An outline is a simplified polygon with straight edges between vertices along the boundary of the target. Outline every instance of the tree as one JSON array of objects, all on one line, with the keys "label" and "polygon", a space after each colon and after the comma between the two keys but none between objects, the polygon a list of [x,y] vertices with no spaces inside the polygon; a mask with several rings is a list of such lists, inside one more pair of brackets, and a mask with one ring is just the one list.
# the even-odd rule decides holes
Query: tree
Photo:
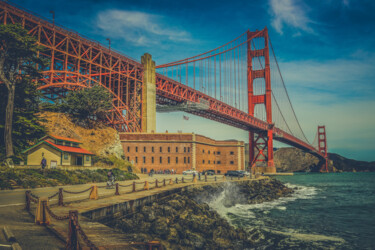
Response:
[{"label": "tree", "polygon": [[6,155],[7,160],[14,155],[12,133],[13,118],[15,93],[16,89],[16,85],[24,81],[30,82],[34,79],[37,79],[38,75],[37,65],[43,65],[42,61],[37,57],[37,53],[40,48],[36,45],[36,39],[29,35],[26,30],[22,28],[19,24],[12,24],[8,25],[0,25],[0,80],[6,87],[8,92],[5,113],[4,138]]},{"label": "tree", "polygon": [[[38,84],[24,80],[17,84],[17,87],[15,91],[14,106],[12,133],[13,145],[15,157],[19,156],[21,152],[39,139],[45,135],[45,128],[41,124],[42,119],[38,115],[40,111],[41,101],[42,96],[40,91],[37,88]],[[7,89],[5,84],[0,84],[0,117],[5,117],[7,98]],[[5,151],[4,138],[4,130],[5,120],[0,118],[0,162],[2,161],[5,155],[1,154]]]},{"label": "tree", "polygon": [[61,110],[71,115],[74,121],[79,124],[87,127],[92,128],[94,121],[104,119],[105,112],[106,112],[112,108],[112,95],[108,90],[98,84],[90,88],[85,88],[78,91],[72,91],[67,94],[65,98],[61,99],[59,105]]}]

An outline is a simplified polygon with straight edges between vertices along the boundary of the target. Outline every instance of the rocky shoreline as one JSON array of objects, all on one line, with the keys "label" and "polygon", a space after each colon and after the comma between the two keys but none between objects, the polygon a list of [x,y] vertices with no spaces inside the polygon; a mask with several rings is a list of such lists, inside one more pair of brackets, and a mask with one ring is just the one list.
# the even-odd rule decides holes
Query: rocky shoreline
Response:
[{"label": "rocky shoreline", "polygon": [[124,237],[130,241],[143,242],[154,240],[160,241],[165,249],[241,249],[252,248],[261,243],[264,237],[262,233],[255,229],[248,231],[233,226],[208,205],[212,199],[228,192],[224,205],[229,207],[238,204],[249,204],[260,203],[291,195],[293,190],[285,186],[279,181],[272,179],[265,179],[254,181],[209,185],[196,187],[178,194],[174,194],[163,200],[145,206],[139,211],[133,214],[108,222],[109,226],[119,229],[124,233]]}]

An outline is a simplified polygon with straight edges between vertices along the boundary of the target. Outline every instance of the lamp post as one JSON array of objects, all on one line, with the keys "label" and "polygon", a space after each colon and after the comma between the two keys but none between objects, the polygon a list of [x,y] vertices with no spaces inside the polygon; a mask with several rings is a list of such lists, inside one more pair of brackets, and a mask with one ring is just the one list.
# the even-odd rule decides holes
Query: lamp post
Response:
[{"label": "lamp post", "polygon": [[48,12],[51,14],[52,14],[53,27],[54,25],[55,27],[55,12],[52,10]]},{"label": "lamp post", "polygon": [[111,50],[111,40],[108,38],[105,39],[109,42],[109,50]]}]

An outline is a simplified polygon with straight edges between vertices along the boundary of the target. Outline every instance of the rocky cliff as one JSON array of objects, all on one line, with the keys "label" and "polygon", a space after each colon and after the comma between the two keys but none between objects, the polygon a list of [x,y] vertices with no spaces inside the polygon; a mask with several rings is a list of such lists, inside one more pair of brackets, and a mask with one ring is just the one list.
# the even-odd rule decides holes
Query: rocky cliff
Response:
[{"label": "rocky cliff", "polygon": [[[323,162],[316,157],[299,149],[293,148],[280,148],[274,152],[274,161],[276,167],[279,172],[318,172]],[[346,158],[341,156],[337,154],[329,153],[329,159],[328,170],[331,172],[370,172],[375,171],[375,162],[358,161],[351,159]]]}]

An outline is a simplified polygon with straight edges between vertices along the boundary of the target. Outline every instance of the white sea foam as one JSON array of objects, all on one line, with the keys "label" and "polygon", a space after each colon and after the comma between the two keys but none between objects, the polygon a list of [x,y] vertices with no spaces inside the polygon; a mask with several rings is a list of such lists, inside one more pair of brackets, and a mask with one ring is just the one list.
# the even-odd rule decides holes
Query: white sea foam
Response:
[{"label": "white sea foam", "polygon": [[225,207],[224,204],[227,195],[236,195],[236,187],[230,184],[217,196],[209,202],[210,207],[217,211],[220,215],[230,220],[228,217],[228,214],[234,214],[238,217],[247,218],[255,218],[255,210],[261,211],[265,214],[269,213],[271,209],[285,210],[287,209],[285,205],[298,199],[311,199],[315,197],[318,192],[318,189],[314,187],[311,187],[286,183],[285,185],[290,188],[295,189],[293,194],[289,197],[282,197],[278,199],[271,201],[258,204],[237,204],[231,207]]}]

